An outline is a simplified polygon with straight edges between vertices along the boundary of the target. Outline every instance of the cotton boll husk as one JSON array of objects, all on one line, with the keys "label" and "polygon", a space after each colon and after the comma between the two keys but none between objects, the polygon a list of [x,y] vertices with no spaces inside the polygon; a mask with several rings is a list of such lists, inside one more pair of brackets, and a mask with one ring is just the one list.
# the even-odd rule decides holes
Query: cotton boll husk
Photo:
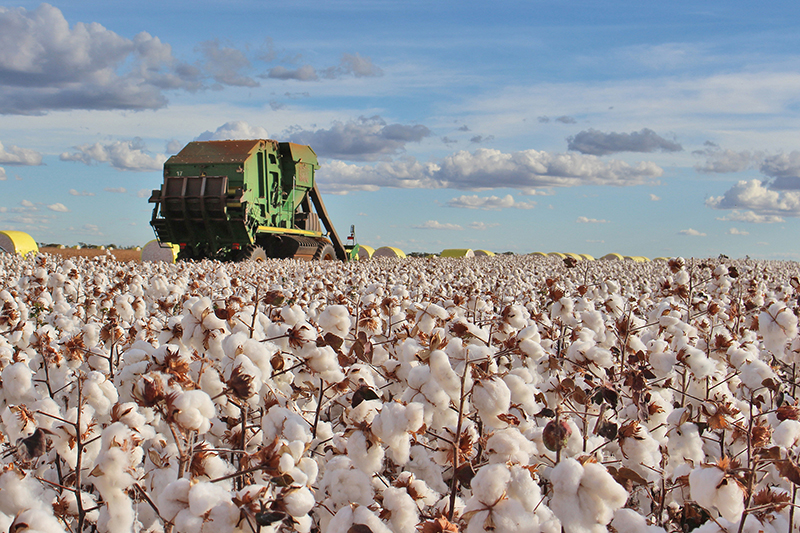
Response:
[{"label": "cotton boll husk", "polygon": [[610,525],[615,528],[618,533],[665,533],[664,528],[652,525],[648,525],[645,517],[631,509],[622,508],[616,511]]}]

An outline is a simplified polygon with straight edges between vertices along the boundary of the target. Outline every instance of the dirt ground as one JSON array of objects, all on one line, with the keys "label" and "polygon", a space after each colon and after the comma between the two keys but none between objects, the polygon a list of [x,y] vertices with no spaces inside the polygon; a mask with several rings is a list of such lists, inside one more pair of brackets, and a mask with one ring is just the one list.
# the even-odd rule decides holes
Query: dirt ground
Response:
[{"label": "dirt ground", "polygon": [[[74,257],[93,257],[106,254],[109,250],[105,250],[90,248],[83,248],[79,249],[69,248],[60,249],[55,247],[43,247],[38,250],[42,253],[57,255],[67,258]],[[139,262],[141,259],[141,251],[133,249],[114,249],[110,251],[118,261],[134,261]]]}]

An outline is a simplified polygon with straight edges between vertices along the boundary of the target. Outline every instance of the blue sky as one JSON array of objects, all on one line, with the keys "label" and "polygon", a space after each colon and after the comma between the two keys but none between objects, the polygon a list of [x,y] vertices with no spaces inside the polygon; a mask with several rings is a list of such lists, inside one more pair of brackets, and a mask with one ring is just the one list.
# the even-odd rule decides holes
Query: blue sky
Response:
[{"label": "blue sky", "polygon": [[800,36],[796,31],[800,5],[794,2],[655,2],[591,1],[418,2],[414,1],[270,2],[242,0],[114,3],[88,0],[45,4],[24,1],[0,6],[0,228],[27,231],[39,242],[135,245],[151,240],[149,192],[160,186],[163,161],[191,140],[263,137],[311,144],[323,164],[316,177],[340,234],[355,224],[360,242],[374,246],[393,245],[409,252],[464,247],[523,253],[536,251],[657,256],[680,255],[799,259],[800,199]]}]

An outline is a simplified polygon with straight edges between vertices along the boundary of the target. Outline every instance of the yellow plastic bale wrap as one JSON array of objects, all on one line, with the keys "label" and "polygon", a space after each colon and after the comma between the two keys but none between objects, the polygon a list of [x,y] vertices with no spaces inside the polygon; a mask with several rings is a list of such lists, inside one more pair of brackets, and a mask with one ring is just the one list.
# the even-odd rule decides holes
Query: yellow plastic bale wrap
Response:
[{"label": "yellow plastic bale wrap", "polygon": [[475,256],[495,256],[495,253],[490,251],[484,250],[475,250],[474,253]]},{"label": "yellow plastic bale wrap", "polygon": [[385,246],[377,249],[372,256],[374,258],[382,257],[391,258],[405,258],[406,254],[398,248],[394,247]]},{"label": "yellow plastic bale wrap", "polygon": [[445,249],[440,253],[440,257],[448,257],[452,258],[465,257],[474,257],[475,255],[472,249]]},{"label": "yellow plastic bale wrap", "polygon": [[367,245],[363,245],[359,244],[358,255],[358,260],[367,260],[371,258],[375,253],[375,249]]},{"label": "yellow plastic bale wrap", "polygon": [[33,238],[29,234],[19,231],[0,231],[0,250],[10,253],[24,255],[31,253],[35,254],[39,251],[38,246]]},{"label": "yellow plastic bale wrap", "polygon": [[167,243],[160,243],[156,240],[151,240],[142,248],[141,255],[141,260],[144,262],[151,262],[162,261],[170,263],[175,263],[180,249],[179,245]]}]

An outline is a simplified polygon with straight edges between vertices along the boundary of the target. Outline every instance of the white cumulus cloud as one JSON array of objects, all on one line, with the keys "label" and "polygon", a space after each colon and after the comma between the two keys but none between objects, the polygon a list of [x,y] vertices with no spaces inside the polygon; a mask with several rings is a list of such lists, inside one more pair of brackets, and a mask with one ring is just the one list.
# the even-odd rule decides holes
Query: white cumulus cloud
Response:
[{"label": "white cumulus cloud", "polygon": [[608,221],[603,219],[600,219],[588,218],[584,216],[579,216],[576,221],[576,223],[589,223],[593,224],[604,223],[608,223]]},{"label": "white cumulus cloud", "polygon": [[454,198],[447,202],[447,206],[451,207],[462,208],[488,210],[498,210],[510,208],[523,209],[533,209],[537,202],[522,202],[516,201],[512,195],[509,194],[503,197],[494,196],[484,197],[480,197],[476,195],[464,195]]},{"label": "white cumulus cloud", "polygon": [[91,145],[87,144],[74,147],[76,151],[71,153],[63,152],[60,156],[61,161],[76,161],[89,165],[95,162],[108,163],[119,170],[134,171],[154,171],[162,169],[167,156],[163,154],[150,155],[141,139],[136,138],[128,141],[117,141],[107,144],[96,143]]},{"label": "white cumulus cloud", "polygon": [[749,232],[732,227],[732,228],[729,229],[727,233],[731,235],[741,235],[739,236],[749,235]]},{"label": "white cumulus cloud", "polygon": [[47,206],[50,210],[58,212],[69,212],[69,210],[64,204],[60,203],[55,203]]},{"label": "white cumulus cloud", "polygon": [[706,206],[716,209],[743,209],[748,210],[760,217],[796,217],[800,216],[800,191],[777,191],[766,187],[764,182],[755,179],[750,181],[743,180],[738,182],[721,196],[706,199]]},{"label": "white cumulus cloud", "polygon": [[[220,140],[255,139],[265,139],[269,138],[267,130],[261,127],[251,125],[245,121],[231,121],[222,125],[213,132],[207,131],[198,136],[195,140],[199,141]],[[171,144],[169,148],[175,148],[169,152],[177,152],[183,147],[176,144]]]},{"label": "white cumulus cloud", "polygon": [[390,162],[383,162],[370,166],[363,166],[337,161],[327,162],[320,171],[320,182],[327,192],[344,193],[355,190],[376,190],[382,187],[409,188],[447,188],[478,191],[502,188],[516,189],[526,194],[537,194],[541,188],[568,187],[584,185],[629,186],[657,183],[657,178],[663,174],[663,170],[653,162],[643,162],[633,165],[617,160],[603,161],[596,156],[573,153],[554,153],[532,150],[507,153],[494,149],[481,148],[473,152],[460,151],[450,155],[438,162],[420,163],[409,156]]},{"label": "white cumulus cloud", "polygon": [[487,223],[479,221],[476,221],[469,224],[467,228],[474,230],[481,231],[496,227],[500,225],[499,223]]},{"label": "white cumulus cloud", "polygon": [[690,228],[689,229],[681,230],[677,233],[680,235],[691,236],[698,236],[702,237],[707,235],[706,234],[694,229]]},{"label": "white cumulus cloud", "polygon": [[416,229],[439,230],[461,230],[464,228],[458,224],[446,223],[442,223],[438,221],[434,220],[429,220],[421,224],[412,226],[412,227]]},{"label": "white cumulus cloud", "polygon": [[20,148],[16,146],[11,146],[7,148],[0,142],[0,164],[13,165],[38,166],[42,164],[42,154],[31,149]]}]

